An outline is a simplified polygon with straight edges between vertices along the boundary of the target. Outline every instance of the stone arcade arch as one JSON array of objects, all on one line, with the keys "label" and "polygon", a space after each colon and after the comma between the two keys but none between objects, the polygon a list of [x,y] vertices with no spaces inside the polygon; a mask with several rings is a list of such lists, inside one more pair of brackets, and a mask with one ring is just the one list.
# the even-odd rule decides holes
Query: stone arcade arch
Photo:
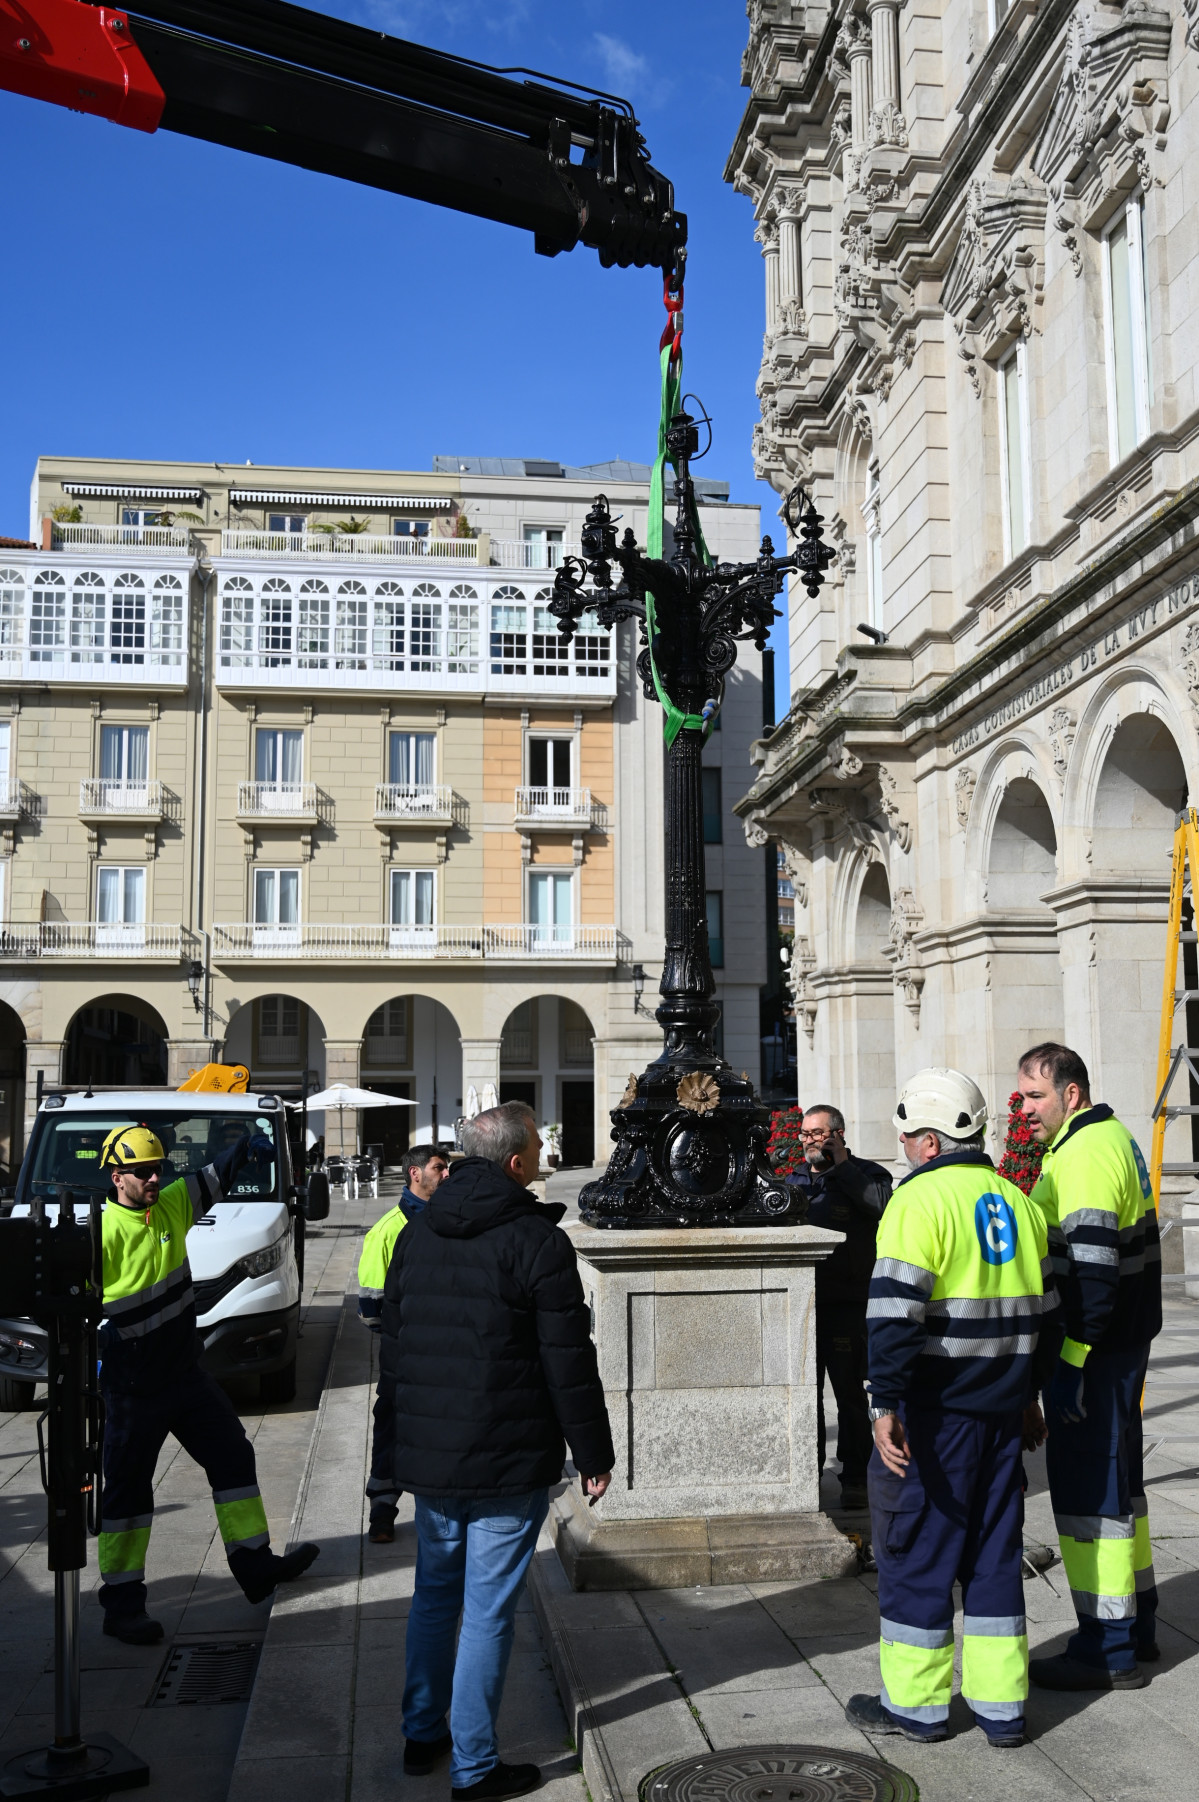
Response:
[{"label": "stone arcade arch", "polygon": [[1056,914],[1044,897],[1056,888],[1058,838],[1049,802],[1039,785],[1028,776],[1018,776],[1003,787],[987,844],[984,885],[985,931],[988,965],[984,989],[988,1013],[985,1036],[991,1070],[974,1070],[995,1106],[1002,1108],[1013,1086],[1019,1057],[1033,1043],[1062,1037],[1065,1029]]},{"label": "stone arcade arch", "polygon": [[115,992],[95,998],[76,1011],[68,1027],[63,1051],[62,1080],[68,1084],[96,1084],[109,1086],[153,1087],[167,1084],[167,1049],[168,1029],[160,1013],[139,997]]},{"label": "stone arcade arch", "polygon": [[846,1113],[851,1143],[860,1155],[892,1161],[897,1149],[892,1119],[896,1100],[895,995],[892,969],[887,957],[893,896],[885,867],[878,861],[868,863],[859,889],[853,918],[852,963],[847,973],[845,1001],[850,1011],[849,1032],[841,1037],[849,1052],[849,1068],[843,1072],[843,1102],[835,1096],[802,1098],[805,1103],[819,1098],[838,1102]]},{"label": "stone arcade arch", "polygon": [[25,1027],[18,1013],[6,1003],[0,1003],[0,1183],[8,1184],[23,1154],[23,1127],[26,1039]]},{"label": "stone arcade arch", "polygon": [[226,1063],[244,1063],[251,1069],[251,1085],[298,1097],[304,1088],[304,1071],[309,1072],[308,1089],[323,1088],[326,1076],[325,1027],[319,1014],[301,999],[285,992],[262,995],[246,1002],[232,1013],[226,1033],[222,1055]]},{"label": "stone arcade arch", "polygon": [[595,1155],[594,1027],[589,1016],[576,1001],[554,994],[541,994],[520,1002],[509,1014],[503,1028],[500,1055],[500,1100],[522,1100],[531,1105],[541,1126],[556,1124],[561,1128],[561,1158],[564,1165],[591,1165]]},{"label": "stone arcade arch", "polygon": [[385,1163],[396,1166],[408,1145],[428,1142],[453,1143],[456,1120],[462,1115],[464,1101],[461,1026],[444,1004],[424,994],[408,993],[388,997],[373,1010],[364,1025],[360,1063],[362,1087],[414,1100],[416,1108],[381,1108],[363,1115],[363,1142],[382,1145]]}]

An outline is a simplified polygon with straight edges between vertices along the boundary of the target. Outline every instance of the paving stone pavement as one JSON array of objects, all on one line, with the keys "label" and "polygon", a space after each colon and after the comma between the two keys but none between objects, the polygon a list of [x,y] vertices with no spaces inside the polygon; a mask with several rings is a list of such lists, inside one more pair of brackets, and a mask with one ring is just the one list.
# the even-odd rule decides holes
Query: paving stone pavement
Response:
[{"label": "paving stone pavement", "polygon": [[[94,1547],[81,1578],[82,1726],[112,1732],[152,1766],[148,1802],[225,1802],[247,1710],[246,1703],[157,1708],[149,1705],[173,1642],[262,1641],[272,1604],[249,1605],[229,1575],[205,1479],[200,1469],[172,1439],[164,1449],[156,1473],[156,1511],[148,1562],[150,1611],[165,1624],[166,1638],[157,1648],[131,1648],[102,1637]],[[53,1725],[53,1578],[45,1564],[45,1503],[38,1470],[35,1411],[0,1415],[0,1763],[51,1736]],[[252,1440],[273,1542],[278,1550],[287,1541],[349,1278],[355,1268],[362,1224],[393,1203],[387,1194],[375,1202],[334,1200],[328,1221],[308,1232],[296,1399],[290,1404],[263,1408],[250,1382],[229,1388]]]},{"label": "paving stone pavement", "polygon": [[[1199,1621],[1199,1304],[1168,1301],[1166,1328],[1155,1344],[1145,1401],[1147,1495],[1160,1594],[1159,1637],[1163,1655],[1144,1691],[1062,1696],[1034,1690],[1028,1707],[1031,1742],[1017,1751],[993,1752],[956,1694],[949,1742],[927,1747],[887,1736],[873,1744],[844,1721],[843,1705],[852,1693],[878,1691],[876,1581],[871,1575],[806,1583],[773,1583],[661,1592],[572,1594],[546,1535],[539,1550],[531,1586],[593,1802],[632,1802],[646,1773],[670,1760],[741,1745],[796,1742],[876,1753],[914,1777],[923,1802],[1079,1802],[1192,1801],[1199,1750],[1199,1708],[1195,1707]],[[1032,1651],[1060,1651],[1075,1622],[1060,1563],[1025,1586]],[[1055,1545],[1041,1452],[1029,1460],[1028,1536]],[[830,1468],[825,1474],[825,1503],[834,1512],[837,1485]]]}]

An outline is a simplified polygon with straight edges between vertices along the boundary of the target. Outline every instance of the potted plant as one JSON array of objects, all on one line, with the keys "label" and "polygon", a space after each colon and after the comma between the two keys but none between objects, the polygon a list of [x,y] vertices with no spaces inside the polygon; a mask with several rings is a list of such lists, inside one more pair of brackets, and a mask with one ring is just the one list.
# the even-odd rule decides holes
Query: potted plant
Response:
[{"label": "potted plant", "polygon": [[556,1169],[561,1161],[561,1127],[559,1123],[548,1123],[541,1128],[546,1162],[550,1169]]}]

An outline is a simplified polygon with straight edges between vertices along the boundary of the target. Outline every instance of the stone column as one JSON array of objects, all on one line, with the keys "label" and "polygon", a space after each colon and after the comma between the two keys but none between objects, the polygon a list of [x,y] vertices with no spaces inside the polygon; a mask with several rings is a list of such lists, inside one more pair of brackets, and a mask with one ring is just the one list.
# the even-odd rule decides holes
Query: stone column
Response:
[{"label": "stone column", "polygon": [[[853,145],[860,150],[865,148],[869,141],[870,119],[873,105],[872,88],[872,37],[852,19],[845,24],[847,37],[845,52],[850,71],[851,91],[851,128]],[[855,28],[851,34],[848,29],[852,23]]]},{"label": "stone column", "polygon": [[872,97],[869,135],[872,143],[906,144],[906,129],[899,107],[899,68],[896,0],[867,0],[871,24],[872,68]]},{"label": "stone column", "polygon": [[44,1088],[51,1089],[62,1081],[62,1058],[66,1041],[31,1041],[26,1042],[25,1111],[25,1125],[24,1140],[27,1145],[37,1110],[37,1083],[39,1068],[43,1073]]},{"label": "stone column", "polygon": [[217,1058],[217,1043],[214,1039],[196,1038],[172,1038],[167,1041],[168,1068],[167,1080],[169,1088],[178,1088],[188,1075]]},{"label": "stone column", "polygon": [[781,329],[794,334],[802,329],[802,287],[799,213],[802,201],[802,192],[797,188],[786,187],[779,192],[779,209],[778,310]]},{"label": "stone column", "polygon": [[816,1227],[707,1228],[625,1231],[571,1226],[583,1287],[592,1310],[597,1351],[616,1453],[612,1485],[594,1509],[587,1506],[576,1482],[552,1502],[549,1523],[565,1572],[579,1589],[671,1588],[848,1574],[855,1566],[855,1549],[820,1511],[816,1447],[814,1268],[842,1238]]},{"label": "stone column", "polygon": [[[362,1040],[341,1040],[325,1038],[323,1042],[326,1062],[325,1086],[340,1082],[356,1088],[360,1082],[359,1070]],[[357,1149],[358,1117],[354,1111],[333,1109],[325,1113],[325,1154],[351,1154]]]},{"label": "stone column", "polygon": [[481,1105],[485,1086],[491,1082],[499,1093],[501,1038],[478,1039],[460,1038],[462,1050],[462,1092],[464,1113],[469,1089],[473,1084]]},{"label": "stone column", "polygon": [[765,290],[766,296],[765,327],[767,339],[772,339],[778,329],[779,301],[779,250],[778,227],[774,220],[763,220],[754,235],[762,247],[762,253],[765,265]]}]

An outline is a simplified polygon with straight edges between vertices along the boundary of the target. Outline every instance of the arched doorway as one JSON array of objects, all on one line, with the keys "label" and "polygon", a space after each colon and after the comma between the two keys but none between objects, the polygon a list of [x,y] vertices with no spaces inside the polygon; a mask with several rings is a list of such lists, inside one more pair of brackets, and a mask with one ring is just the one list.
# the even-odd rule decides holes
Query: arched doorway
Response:
[{"label": "arched doorway", "polygon": [[1148,1142],[1155,1075],[1168,896],[1175,813],[1186,804],[1187,778],[1175,740],[1163,722],[1151,714],[1133,714],[1118,726],[1107,750],[1096,791],[1091,837],[1091,1002],[1094,1020],[1093,1064],[1096,1098],[1110,1102],[1144,1145]]},{"label": "arched doorway", "polygon": [[364,1143],[382,1146],[384,1163],[397,1166],[409,1144],[453,1143],[456,1122],[463,1112],[461,1029],[445,1005],[423,994],[391,996],[372,1012],[365,1026],[360,1064],[363,1087],[415,1101],[415,1107],[375,1108],[364,1113],[362,1128]]},{"label": "arched doorway", "polygon": [[575,1002],[565,997],[541,995],[518,1004],[507,1017],[501,1040],[500,1099],[525,1101],[532,1108],[546,1139],[546,1127],[558,1128],[562,1165],[590,1166],[594,1161],[595,1141],[594,1028],[587,1013]]},{"label": "arched doorway", "polygon": [[167,1027],[158,1012],[138,997],[111,993],[93,1000],[75,1014],[67,1031],[63,1059],[63,1081],[67,1084],[140,1087],[166,1086],[167,1079]]},{"label": "arched doorway", "polygon": [[[853,1030],[850,1040],[852,1065],[847,1073],[846,1094],[853,1099],[845,1109],[855,1149],[865,1156],[892,1161],[896,1147],[895,1131],[891,1123],[896,1100],[894,988],[893,975],[887,955],[891,922],[892,899],[886,870],[880,862],[872,862],[867,868],[858,897],[853,934],[853,962],[849,978],[853,1005]],[[803,1098],[805,1102],[822,1099],[839,1104],[834,1096]]]},{"label": "arched doorway", "polygon": [[1049,805],[1039,786],[1023,776],[1007,784],[996,816],[988,848],[985,883],[987,913],[1003,917],[989,937],[991,968],[988,995],[989,1014],[987,1037],[991,1067],[984,1075],[993,1103],[1002,1107],[1014,1083],[1018,1059],[1031,1044],[1064,1037],[1062,974],[1058,947],[1056,913],[1042,897],[1055,887],[1057,872],[1057,838]]},{"label": "arched doorway", "polygon": [[306,1071],[309,1091],[324,1087],[325,1072],[324,1025],[319,1015],[298,997],[282,992],[258,997],[236,1009],[229,1020],[222,1056],[226,1063],[245,1063],[250,1069],[252,1086],[298,1095],[304,1091]]},{"label": "arched doorway", "polygon": [[8,1004],[0,1003],[0,1184],[8,1185],[23,1153],[23,1129],[25,1070],[25,1029],[19,1015]]}]

